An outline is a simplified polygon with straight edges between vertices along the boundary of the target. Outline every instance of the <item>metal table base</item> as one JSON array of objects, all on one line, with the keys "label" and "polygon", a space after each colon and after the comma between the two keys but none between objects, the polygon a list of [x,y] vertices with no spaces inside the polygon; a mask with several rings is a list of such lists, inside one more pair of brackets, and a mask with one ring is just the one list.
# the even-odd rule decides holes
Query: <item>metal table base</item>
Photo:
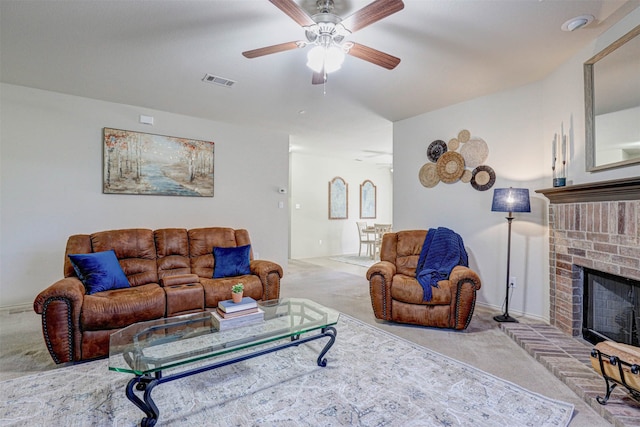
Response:
[{"label": "metal table base", "polygon": [[[159,410],[152,398],[151,394],[153,390],[157,385],[211,370],[281,350],[326,337],[330,338],[320,353],[317,359],[318,366],[325,367],[327,362],[325,355],[333,345],[337,335],[335,328],[330,326],[320,330],[320,333],[303,338],[299,335],[295,335],[291,337],[290,342],[283,343],[270,348],[264,349],[201,367],[169,375],[164,376],[161,370],[157,371],[153,374],[138,375],[129,381],[126,388],[126,397],[147,415],[141,419],[141,427],[153,427],[157,423],[159,416]],[[133,389],[143,393],[142,400]]]}]

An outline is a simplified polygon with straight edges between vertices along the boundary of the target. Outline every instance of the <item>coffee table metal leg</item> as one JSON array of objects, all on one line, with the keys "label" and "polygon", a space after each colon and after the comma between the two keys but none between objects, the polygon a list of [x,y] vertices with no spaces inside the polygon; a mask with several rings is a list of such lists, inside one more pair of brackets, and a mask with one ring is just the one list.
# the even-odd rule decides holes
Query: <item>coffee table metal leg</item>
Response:
[{"label": "coffee table metal leg", "polygon": [[[127,398],[145,413],[146,417],[142,418],[141,423],[141,427],[154,427],[159,417],[159,411],[155,403],[151,397],[151,393],[153,389],[158,383],[158,378],[154,378],[147,376],[136,376],[127,383],[126,394]],[[144,391],[143,400],[140,399],[133,390],[134,386],[137,390]]]},{"label": "coffee table metal leg", "polygon": [[327,336],[330,338],[318,357],[317,362],[318,366],[326,367],[328,361],[323,357],[329,350],[333,345],[336,339],[337,332],[335,328],[332,327],[322,328],[322,335]]},{"label": "coffee table metal leg", "polygon": [[[148,375],[136,376],[129,381],[126,388],[126,395],[129,400],[145,413],[146,417],[142,418],[141,423],[141,427],[152,427],[156,425],[159,417],[159,410],[151,397],[151,392],[156,385],[215,369],[277,351],[326,337],[330,338],[320,353],[317,360],[318,366],[326,367],[328,361],[324,357],[336,340],[337,332],[334,327],[329,326],[321,329],[321,333],[305,337],[297,335],[291,337],[291,341],[283,343],[279,345],[216,363],[170,375],[164,376],[161,371],[156,372],[154,377]],[[143,400],[135,394],[134,388],[139,391],[144,391]]]}]

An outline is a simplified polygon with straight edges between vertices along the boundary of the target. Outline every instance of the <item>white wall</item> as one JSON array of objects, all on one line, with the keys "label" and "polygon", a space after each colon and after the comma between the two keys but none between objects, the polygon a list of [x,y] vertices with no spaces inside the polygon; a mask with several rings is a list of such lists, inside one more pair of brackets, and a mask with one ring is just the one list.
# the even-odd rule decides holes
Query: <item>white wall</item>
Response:
[{"label": "white wall", "polygon": [[[288,179],[288,135],[162,112],[134,106],[111,103],[11,85],[1,84],[0,89],[1,104],[0,143],[0,247],[1,251],[0,306],[32,302],[37,293],[61,277],[65,245],[69,235],[121,228],[138,227],[142,228],[223,226],[249,229],[254,251],[261,258],[277,262],[285,268],[287,263],[288,223],[287,195],[278,194],[278,187],[286,187]],[[108,127],[204,140],[215,141],[215,193],[213,198],[121,195],[102,194],[102,127]],[[154,127],[137,123],[140,114],[155,116]]]},{"label": "white wall", "polygon": [[[356,162],[292,154],[289,193],[282,196],[277,189],[288,185],[288,136],[245,126],[241,127],[127,105],[115,104],[4,84],[0,88],[0,306],[31,302],[37,293],[61,276],[65,240],[70,234],[129,227],[175,227],[226,226],[249,229],[258,256],[287,266],[288,215],[290,219],[292,259],[358,252],[355,223],[359,218],[359,183],[370,178],[378,187],[378,222],[394,222],[394,230],[447,226],[462,234],[470,255],[471,266],[479,272],[484,283],[478,301],[499,307],[504,297],[506,265],[506,222],[503,214],[490,211],[492,191],[478,192],[466,183],[441,184],[428,190],[418,182],[419,167],[427,161],[425,152],[430,140],[451,138],[464,127],[487,141],[490,153],[486,163],[496,171],[497,181],[493,188],[512,186],[527,187],[531,191],[532,213],[518,215],[513,224],[512,275],[519,278],[511,303],[511,311],[548,318],[548,239],[546,227],[547,200],[532,190],[551,187],[551,141],[563,122],[571,142],[567,177],[569,185],[640,175],[640,165],[595,173],[585,172],[584,143],[584,109],[582,63],[640,23],[640,8],[636,10],[541,82],[477,99],[394,124],[394,174]],[[216,143],[215,198],[108,195],[101,194],[102,145],[101,130],[104,126],[212,141]],[[328,220],[328,181],[339,175],[349,183],[349,220]],[[157,124],[151,128],[138,124],[138,114],[154,115]]]},{"label": "white wall", "polygon": [[[530,85],[516,90],[485,97],[396,123],[394,129],[394,228],[399,229],[425,229],[442,226],[450,228],[462,236],[469,256],[470,265],[481,277],[483,284],[478,296],[478,302],[499,307],[504,299],[506,282],[507,234],[506,213],[491,212],[493,189],[512,186],[530,188],[532,213],[516,214],[512,232],[511,275],[517,277],[517,286],[510,303],[510,311],[540,315],[543,311],[546,299],[540,292],[539,284],[544,274],[545,255],[548,250],[544,225],[546,212],[545,201],[531,190],[544,187],[539,166],[544,158],[540,144],[542,132],[538,125],[541,121],[539,85]],[[427,162],[426,150],[430,142],[437,139],[447,141],[456,136],[461,129],[468,129],[473,136],[483,138],[489,147],[489,155],[485,163],[496,172],[496,184],[489,191],[479,191],[460,181],[452,184],[438,183],[434,188],[425,188],[419,183],[418,172],[423,164]]]},{"label": "white wall", "polygon": [[640,8],[637,8],[618,23],[579,53],[563,64],[542,82],[544,120],[540,125],[544,130],[545,161],[543,167],[544,171],[550,173],[551,143],[554,133],[559,131],[560,122],[564,121],[566,133],[568,123],[571,128],[569,148],[570,152],[567,176],[567,184],[580,184],[629,177],[640,176],[640,166],[629,166],[617,169],[594,172],[586,172],[585,145],[585,126],[583,64],[587,60],[621,37],[640,23]]},{"label": "white wall", "polygon": [[[291,156],[291,253],[290,257],[295,259],[358,253],[359,239],[355,221],[365,221],[369,223],[392,223],[392,175],[389,168],[355,161],[307,155],[293,152]],[[337,176],[343,178],[348,185],[348,220],[328,220],[328,183]],[[377,188],[377,219],[360,220],[359,208],[359,187],[367,179],[371,180]]]},{"label": "white wall", "polygon": [[[477,298],[480,304],[501,307],[505,296],[507,245],[507,224],[504,213],[491,212],[492,190],[511,186],[529,188],[532,212],[517,214],[513,223],[510,276],[517,276],[517,285],[510,300],[510,312],[527,314],[545,319],[549,317],[549,274],[547,218],[548,200],[534,190],[552,187],[551,142],[563,123],[565,133],[570,135],[567,175],[568,184],[578,184],[640,175],[640,165],[595,173],[585,172],[584,125],[583,63],[604,47],[640,23],[640,8],[542,81],[512,90],[483,97],[395,123],[394,128],[394,199],[393,220],[395,230],[447,226],[463,236],[469,254],[470,265],[482,278],[482,287]],[[462,129],[469,129],[473,135],[485,139],[489,147],[489,156],[486,163],[494,169],[497,179],[492,189],[482,192],[460,182],[449,184],[440,183],[434,188],[423,188],[418,180],[418,170],[427,160],[426,149],[431,141],[437,139],[450,140]]]}]

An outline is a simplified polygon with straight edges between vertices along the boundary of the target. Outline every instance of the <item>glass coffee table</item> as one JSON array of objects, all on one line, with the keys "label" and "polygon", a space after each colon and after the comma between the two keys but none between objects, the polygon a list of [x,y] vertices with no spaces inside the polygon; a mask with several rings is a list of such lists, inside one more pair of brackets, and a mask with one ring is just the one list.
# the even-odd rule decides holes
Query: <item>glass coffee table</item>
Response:
[{"label": "glass coffee table", "polygon": [[[127,384],[126,397],[145,413],[140,425],[144,427],[153,427],[159,418],[159,411],[151,396],[152,389],[160,384],[214,369],[326,337],[328,341],[317,358],[317,365],[325,367],[327,362],[325,355],[335,342],[337,333],[334,327],[339,317],[339,312],[306,299],[288,298],[257,303],[264,314],[264,320],[257,323],[219,331],[211,313],[206,311],[199,313],[136,323],[112,334],[109,347],[109,370],[134,374],[133,378]],[[135,391],[142,392],[142,398],[137,395]]]}]

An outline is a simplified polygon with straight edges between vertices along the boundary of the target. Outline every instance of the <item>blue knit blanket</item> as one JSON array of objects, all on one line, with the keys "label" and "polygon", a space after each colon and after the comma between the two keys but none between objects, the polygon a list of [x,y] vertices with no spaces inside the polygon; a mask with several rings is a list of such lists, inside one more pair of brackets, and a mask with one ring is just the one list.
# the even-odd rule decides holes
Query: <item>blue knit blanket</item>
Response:
[{"label": "blue knit blanket", "polygon": [[423,301],[431,301],[432,297],[432,291],[431,287],[438,287],[438,281],[443,280],[448,278],[453,268],[458,265],[468,266],[468,256],[462,239],[456,232],[444,227],[439,227],[436,229],[429,229],[425,238],[416,270],[416,277],[423,289]]}]

